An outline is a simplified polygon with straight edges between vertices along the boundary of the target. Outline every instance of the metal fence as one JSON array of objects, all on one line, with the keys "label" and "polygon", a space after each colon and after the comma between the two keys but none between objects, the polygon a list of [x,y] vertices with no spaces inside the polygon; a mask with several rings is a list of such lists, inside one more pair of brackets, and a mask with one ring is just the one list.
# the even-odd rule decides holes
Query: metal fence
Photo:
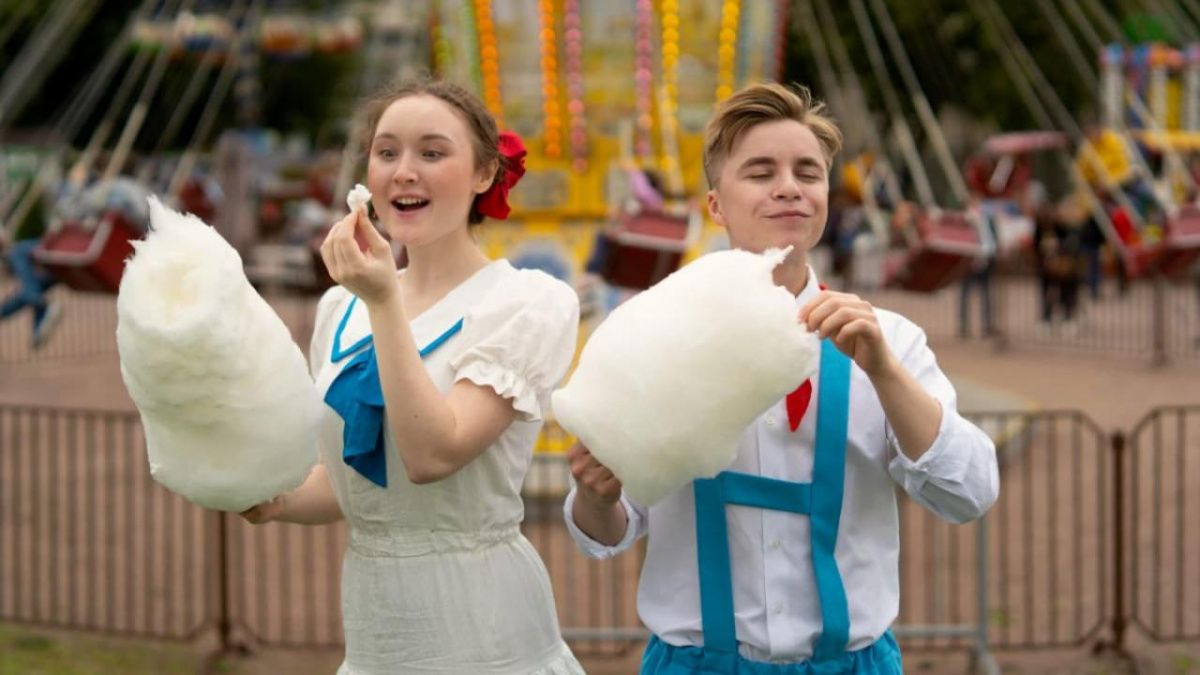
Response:
[{"label": "metal fence", "polygon": [[[1102,283],[1098,297],[1092,298],[1086,288],[1081,288],[1075,321],[1065,322],[1058,313],[1052,323],[1042,321],[1041,284],[1035,276],[1022,274],[997,274],[992,278],[990,292],[994,337],[999,347],[1014,346],[1141,358],[1156,364],[1172,361],[1200,359],[1200,285],[1177,284],[1155,279],[1135,281],[1123,292],[1113,280]],[[861,295],[878,307],[896,311],[920,325],[933,341],[959,339],[965,325],[967,338],[982,339],[983,329],[981,291],[975,286],[967,293],[966,322],[961,321],[963,288],[955,286],[930,294],[919,294],[894,290],[862,291]]]},{"label": "metal fence", "polygon": [[0,617],[23,622],[141,636],[189,638],[203,630],[217,613],[211,589],[218,563],[212,546],[215,518],[152,482],[148,470],[141,426],[135,414],[3,407],[0,411],[0,582]]},{"label": "metal fence", "polygon": [[[1152,640],[1200,639],[1200,539],[1195,534],[1200,471],[1200,406],[1156,409],[1127,434],[1109,435],[1079,412],[992,413],[973,417],[997,442],[1002,468],[1002,496],[984,520],[963,526],[947,525],[905,498],[901,500],[901,612],[896,628],[907,648],[1063,648],[1104,641],[1120,646],[1132,625]],[[247,525],[237,517],[202,510],[161,488],[150,478],[137,414],[3,406],[0,417],[0,620],[130,635],[188,639],[215,629],[226,642],[283,646],[336,646],[341,642],[338,579],[345,526]],[[620,654],[639,647],[646,634],[636,614],[636,583],[644,548],[605,562],[582,558],[562,526],[561,500],[569,479],[562,455],[538,454],[525,486],[526,518],[523,530],[543,558],[550,573],[564,635],[581,654]],[[542,447],[560,447],[566,442],[560,429],[545,432]]]},{"label": "metal fence", "polygon": [[1127,535],[1120,587],[1124,593],[1124,601],[1117,611],[1115,624],[1118,631],[1133,622],[1154,640],[1200,640],[1200,451],[1200,411],[1193,407],[1157,408],[1144,418],[1129,434],[1127,451],[1123,460],[1122,500],[1127,506],[1121,510],[1122,526]]},{"label": "metal fence", "polygon": [[[1167,283],[1160,280],[1144,280],[1133,283],[1124,293],[1108,280],[1095,300],[1082,288],[1077,322],[1045,324],[1040,319],[1040,282],[1031,275],[995,275],[991,288],[992,310],[998,345],[1070,350],[1145,359],[1153,363],[1200,358],[1200,286]],[[116,308],[114,296],[76,293],[56,288],[51,296],[64,307],[62,324],[42,349],[33,350],[30,312],[0,323],[0,364],[49,362],[100,355],[115,355]],[[961,289],[957,286],[929,294],[890,290],[862,291],[863,296],[877,306],[898,312],[919,324],[935,342],[959,338]],[[317,297],[271,294],[267,297],[301,345],[307,345]],[[982,339],[980,296],[976,288],[969,296],[967,325],[971,339]],[[7,295],[12,283],[0,282],[0,293]]]}]

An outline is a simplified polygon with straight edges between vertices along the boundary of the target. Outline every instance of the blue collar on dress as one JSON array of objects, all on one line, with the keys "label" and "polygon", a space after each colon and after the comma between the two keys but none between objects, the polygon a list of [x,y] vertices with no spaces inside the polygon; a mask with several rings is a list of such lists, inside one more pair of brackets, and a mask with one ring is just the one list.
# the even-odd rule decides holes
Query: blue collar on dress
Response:
[{"label": "blue collar on dress", "polygon": [[[358,352],[334,379],[325,395],[325,402],[341,416],[344,422],[343,437],[343,462],[380,487],[387,487],[384,398],[379,378],[377,361],[371,333],[365,336],[346,349],[341,348],[341,339],[358,297],[353,297],[334,334],[331,355],[332,362],[337,363],[354,353]],[[441,346],[462,329],[465,320],[461,318],[449,328],[419,351],[422,359]]]}]

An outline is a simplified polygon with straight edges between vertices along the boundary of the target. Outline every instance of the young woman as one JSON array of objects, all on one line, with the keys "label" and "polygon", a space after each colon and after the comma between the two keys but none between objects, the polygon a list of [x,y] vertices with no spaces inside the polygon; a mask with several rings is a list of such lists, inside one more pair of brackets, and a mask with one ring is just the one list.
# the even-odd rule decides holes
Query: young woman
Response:
[{"label": "young woman", "polygon": [[519,529],[524,510],[520,492],[550,392],[567,371],[576,346],[579,301],[569,287],[540,272],[514,269],[506,260],[489,261],[470,232],[486,216],[503,218],[508,215],[507,193],[523,172],[524,150],[516,136],[498,133],[495,121],[476,97],[451,83],[421,81],[389,90],[364,105],[369,191],[378,223],[407,251],[408,267],[397,273],[389,244],[372,226],[364,206],[334,225],[322,247],[322,257],[337,284],[319,302],[310,358],[316,383],[328,404],[318,437],[322,460],[302,487],[244,513],[251,522],[325,523],[345,517],[351,530],[343,567],[342,598],[346,653],[340,674],[424,673],[571,674],[583,672],[561,637],[546,569]]}]

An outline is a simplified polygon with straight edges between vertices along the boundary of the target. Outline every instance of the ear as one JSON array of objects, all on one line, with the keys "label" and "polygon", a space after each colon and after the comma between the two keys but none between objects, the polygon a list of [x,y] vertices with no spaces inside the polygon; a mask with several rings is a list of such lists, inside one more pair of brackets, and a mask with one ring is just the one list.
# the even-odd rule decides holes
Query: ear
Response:
[{"label": "ear", "polygon": [[719,196],[716,189],[712,189],[707,192],[706,198],[707,206],[709,214],[714,223],[715,223],[723,228],[728,229],[720,203]]},{"label": "ear", "polygon": [[477,194],[481,194],[490,188],[499,169],[499,161],[498,159],[491,162],[476,173],[475,182],[473,186],[473,191]]}]

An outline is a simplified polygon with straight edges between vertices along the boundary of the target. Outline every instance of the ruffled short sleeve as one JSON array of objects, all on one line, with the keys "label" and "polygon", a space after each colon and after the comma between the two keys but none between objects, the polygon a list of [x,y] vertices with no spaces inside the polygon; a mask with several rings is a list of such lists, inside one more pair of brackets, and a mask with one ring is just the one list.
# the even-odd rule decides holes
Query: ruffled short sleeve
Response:
[{"label": "ruffled short sleeve", "polygon": [[478,385],[490,387],[503,397],[511,399],[519,420],[541,421],[551,392],[565,375],[575,355],[579,318],[578,297],[573,289],[543,272],[532,270],[519,270],[489,292],[487,298],[464,317],[462,340],[467,347],[450,361],[455,381],[468,380]]},{"label": "ruffled short sleeve", "polygon": [[331,346],[332,335],[337,321],[337,310],[351,294],[341,286],[333,286],[324,293],[318,302],[314,320],[314,327],[309,350],[309,359],[310,373],[314,379],[321,367],[329,357]]}]

